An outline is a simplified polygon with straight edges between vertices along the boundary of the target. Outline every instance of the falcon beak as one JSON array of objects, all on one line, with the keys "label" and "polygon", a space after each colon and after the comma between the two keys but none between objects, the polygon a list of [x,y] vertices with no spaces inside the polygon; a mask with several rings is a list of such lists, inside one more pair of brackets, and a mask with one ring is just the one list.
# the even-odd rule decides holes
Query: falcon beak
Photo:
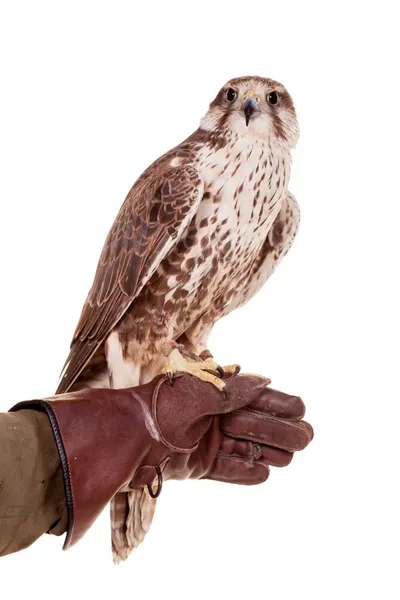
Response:
[{"label": "falcon beak", "polygon": [[248,126],[251,118],[254,113],[258,112],[259,108],[258,99],[253,91],[249,91],[245,93],[244,100],[243,109],[244,113],[246,122],[246,126]]}]

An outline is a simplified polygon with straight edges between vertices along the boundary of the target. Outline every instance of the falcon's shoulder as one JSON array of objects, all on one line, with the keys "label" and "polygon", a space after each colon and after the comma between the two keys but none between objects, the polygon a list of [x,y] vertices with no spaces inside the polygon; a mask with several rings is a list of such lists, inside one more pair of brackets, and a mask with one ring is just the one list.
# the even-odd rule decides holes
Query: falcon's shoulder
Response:
[{"label": "falcon's shoulder", "polygon": [[70,353],[63,370],[57,393],[62,393],[69,389],[96,350],[121,318],[163,259],[180,238],[193,217],[202,198],[204,185],[196,168],[189,164],[174,167],[170,167],[170,160],[154,163],[138,180],[128,194],[109,232],[101,254],[92,286],[86,301],[72,341]]}]

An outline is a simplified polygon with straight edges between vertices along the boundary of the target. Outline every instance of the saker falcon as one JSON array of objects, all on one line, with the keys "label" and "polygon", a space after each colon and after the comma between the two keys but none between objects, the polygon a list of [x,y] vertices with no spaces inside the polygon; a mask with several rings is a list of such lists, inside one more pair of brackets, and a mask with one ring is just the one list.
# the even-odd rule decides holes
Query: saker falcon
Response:
[{"label": "saker falcon", "polygon": [[[57,393],[88,387],[124,388],[148,382],[161,372],[187,371],[221,388],[224,384],[215,371],[217,367],[207,347],[208,337],[216,321],[252,298],[266,281],[291,246],[299,225],[299,209],[295,199],[288,190],[292,150],[300,134],[292,98],[281,83],[256,76],[232,79],[218,93],[196,131],[183,142],[155,161],[138,179],[128,194],[107,237],[92,285],[73,338],[69,355],[62,373]],[[125,559],[143,539],[151,524],[155,503],[146,489],[117,493],[111,504],[112,546],[115,563]]]}]

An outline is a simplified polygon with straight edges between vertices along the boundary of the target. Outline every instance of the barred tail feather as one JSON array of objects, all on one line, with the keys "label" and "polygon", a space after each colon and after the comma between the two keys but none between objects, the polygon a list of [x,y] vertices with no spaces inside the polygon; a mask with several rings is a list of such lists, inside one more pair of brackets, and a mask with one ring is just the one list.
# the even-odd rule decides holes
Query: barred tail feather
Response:
[{"label": "barred tail feather", "polygon": [[156,500],[151,497],[146,487],[128,492],[120,492],[113,499],[110,506],[111,515],[112,552],[114,564],[118,564],[122,561],[126,560],[134,548],[136,548],[140,545],[150,528],[154,514],[156,505]]}]

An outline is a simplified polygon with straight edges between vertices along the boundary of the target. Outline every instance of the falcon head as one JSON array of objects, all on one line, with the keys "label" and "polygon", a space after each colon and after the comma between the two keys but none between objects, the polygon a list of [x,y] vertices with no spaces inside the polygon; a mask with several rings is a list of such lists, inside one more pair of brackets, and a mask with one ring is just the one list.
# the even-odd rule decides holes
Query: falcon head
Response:
[{"label": "falcon head", "polygon": [[255,76],[249,76],[232,79],[226,83],[211,103],[208,111],[201,121],[201,128],[205,130],[225,134],[229,132],[235,135],[256,137],[273,142],[277,142],[292,149],[296,144],[299,136],[299,129],[292,98],[283,85],[273,80]]}]

